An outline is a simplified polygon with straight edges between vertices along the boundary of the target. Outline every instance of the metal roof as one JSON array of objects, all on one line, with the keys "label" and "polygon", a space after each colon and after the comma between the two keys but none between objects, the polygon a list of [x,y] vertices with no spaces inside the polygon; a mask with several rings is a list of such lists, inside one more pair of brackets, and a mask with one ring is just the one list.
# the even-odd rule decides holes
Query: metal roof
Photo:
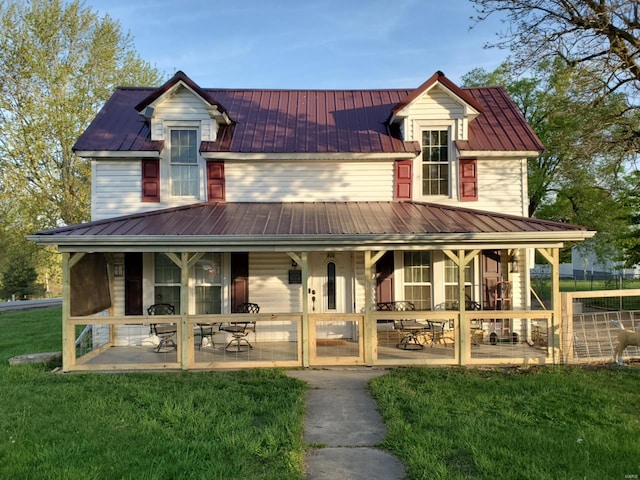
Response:
[{"label": "metal roof", "polygon": [[[234,124],[222,127],[217,142],[202,142],[201,152],[264,153],[358,153],[417,154],[420,150],[419,142],[404,142],[398,126],[387,122],[394,110],[410,101],[424,89],[424,85],[416,89],[370,90],[262,90],[197,88],[198,93],[227,113]],[[469,142],[458,145],[458,149],[510,151],[538,151],[544,148],[504,89],[490,88],[459,89],[444,77],[436,76],[434,78],[479,110],[480,114],[469,124]],[[103,151],[118,152],[153,150],[160,151],[163,142],[151,142],[148,121],[135,110],[154,100],[169,87],[165,84],[158,89],[148,88],[118,88],[74,146],[74,150],[90,152]]]},{"label": "metal roof", "polygon": [[147,241],[158,244],[209,243],[220,243],[251,240],[254,244],[270,244],[276,241],[293,244],[302,239],[327,242],[327,246],[345,241],[354,244],[364,241],[412,243],[419,239],[436,242],[446,239],[470,240],[474,238],[503,242],[513,233],[522,241],[582,239],[592,235],[584,227],[548,221],[420,202],[348,202],[216,203],[212,202],[142,213],[38,232],[29,239],[39,242],[55,244],[109,243],[110,239],[125,239],[133,248],[143,236]]}]

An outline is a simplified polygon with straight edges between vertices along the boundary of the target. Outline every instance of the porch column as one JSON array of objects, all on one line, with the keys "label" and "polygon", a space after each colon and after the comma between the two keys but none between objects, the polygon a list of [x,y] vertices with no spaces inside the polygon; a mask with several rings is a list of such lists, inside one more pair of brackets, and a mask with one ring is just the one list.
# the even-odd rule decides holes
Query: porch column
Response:
[{"label": "porch column", "polygon": [[455,336],[457,344],[460,365],[464,365],[468,364],[471,358],[470,324],[467,320],[466,308],[465,273],[466,267],[482,250],[474,250],[467,254],[461,249],[456,252],[449,250],[442,251],[458,266],[458,291],[459,305],[458,318],[455,324]]},{"label": "porch column", "polygon": [[548,335],[549,339],[548,343],[551,350],[552,360],[553,364],[557,364],[562,357],[563,341],[563,329],[562,308],[560,292],[559,269],[559,248],[551,248],[547,249],[541,248],[537,250],[548,261],[551,267],[551,278],[552,282],[551,295],[553,316]]},{"label": "porch column", "polygon": [[377,323],[372,316],[374,301],[374,291],[376,287],[374,283],[375,273],[374,275],[373,268],[386,252],[384,249],[375,253],[371,251],[364,251],[364,258],[365,292],[364,299],[365,303],[364,326],[364,361],[366,366],[372,366],[377,358]]},{"label": "porch column", "polygon": [[181,323],[179,348],[181,367],[185,371],[193,364],[194,358],[193,343],[191,343],[191,348],[189,348],[189,338],[187,324],[189,301],[189,254],[182,251],[180,260],[181,276],[180,303],[180,309]]},{"label": "porch column", "polygon": [[458,250],[458,295],[459,301],[458,332],[459,364],[464,365],[468,364],[470,360],[470,341],[469,343],[470,331],[469,325],[466,319],[466,303],[465,280],[465,269],[466,265],[465,258],[465,250]]},{"label": "porch column", "polygon": [[302,307],[303,307],[301,328],[302,330],[302,363],[304,367],[310,367],[309,338],[310,329],[309,324],[309,277],[308,256],[308,252],[302,252],[300,257],[301,263],[303,292],[302,293]]},{"label": "porch column", "polygon": [[75,347],[74,330],[73,326],[69,324],[70,310],[70,254],[66,252],[62,254],[62,367],[63,371],[69,371],[71,367],[75,364]]}]

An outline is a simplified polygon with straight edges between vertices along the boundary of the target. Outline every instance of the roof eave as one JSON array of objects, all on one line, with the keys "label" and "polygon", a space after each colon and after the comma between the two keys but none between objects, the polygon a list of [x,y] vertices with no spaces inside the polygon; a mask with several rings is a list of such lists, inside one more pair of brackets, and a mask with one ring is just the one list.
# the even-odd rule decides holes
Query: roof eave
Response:
[{"label": "roof eave", "polygon": [[60,251],[94,251],[98,248],[138,251],[172,251],[176,249],[183,251],[201,251],[206,248],[216,247],[230,251],[240,248],[249,249],[253,251],[283,251],[300,250],[329,251],[339,247],[351,250],[367,250],[392,246],[398,249],[455,249],[471,247],[475,249],[492,248],[526,248],[541,247],[545,248],[562,247],[564,243],[582,241],[592,237],[597,232],[585,230],[547,232],[518,232],[407,234],[313,235],[280,235],[236,236],[232,235],[210,236],[167,235],[159,236],[128,236],[48,235],[32,235],[26,238],[36,243],[50,245],[58,245]]},{"label": "roof eave", "polygon": [[324,160],[341,159],[356,159],[370,160],[374,159],[385,160],[393,160],[412,159],[416,157],[419,152],[407,151],[403,152],[288,152],[278,153],[256,152],[201,152],[202,158],[207,159],[246,160],[309,160],[320,159]]},{"label": "roof eave", "polygon": [[160,151],[149,151],[117,150],[113,151],[101,150],[79,150],[74,153],[81,158],[160,158]]},{"label": "roof eave", "polygon": [[511,151],[503,150],[505,151],[487,150],[458,150],[459,154],[458,157],[462,159],[469,158],[525,158],[536,157],[540,155],[543,151],[533,150]]}]

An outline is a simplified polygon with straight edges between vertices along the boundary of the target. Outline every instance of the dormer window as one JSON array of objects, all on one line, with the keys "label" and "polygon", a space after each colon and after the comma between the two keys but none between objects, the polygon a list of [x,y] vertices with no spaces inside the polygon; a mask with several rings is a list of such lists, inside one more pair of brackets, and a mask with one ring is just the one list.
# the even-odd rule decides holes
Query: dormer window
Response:
[{"label": "dormer window", "polygon": [[170,136],[171,154],[170,158],[171,174],[171,196],[194,197],[199,197],[199,191],[198,152],[197,130],[193,129],[173,129]]},{"label": "dormer window", "polygon": [[424,130],[422,133],[422,193],[424,196],[445,195],[449,195],[450,172],[449,145],[449,129],[442,130]]}]

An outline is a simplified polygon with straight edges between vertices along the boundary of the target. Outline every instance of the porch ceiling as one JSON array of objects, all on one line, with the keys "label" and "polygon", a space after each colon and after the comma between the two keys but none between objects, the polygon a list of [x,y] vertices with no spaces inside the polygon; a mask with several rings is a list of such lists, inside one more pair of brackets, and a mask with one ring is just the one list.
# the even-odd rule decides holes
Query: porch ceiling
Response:
[{"label": "porch ceiling", "polygon": [[332,250],[338,248],[354,250],[391,247],[396,249],[409,248],[462,248],[469,246],[476,248],[492,248],[515,246],[559,246],[562,242],[583,240],[595,234],[580,226],[456,207],[416,202],[315,202],[241,203],[211,202],[130,215],[37,232],[28,239],[40,243],[58,245],[61,250],[83,250],[79,248],[115,247],[119,250],[154,250],[178,247],[182,250],[202,250],[204,246],[215,246],[223,250]]}]

